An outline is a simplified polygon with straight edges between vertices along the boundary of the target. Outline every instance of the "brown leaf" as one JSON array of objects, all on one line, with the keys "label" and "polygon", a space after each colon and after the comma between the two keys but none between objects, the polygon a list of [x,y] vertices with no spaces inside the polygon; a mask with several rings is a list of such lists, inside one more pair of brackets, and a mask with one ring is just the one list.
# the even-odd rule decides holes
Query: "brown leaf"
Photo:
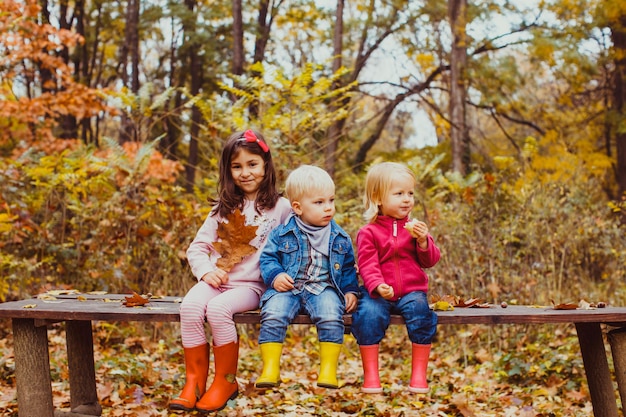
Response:
[{"label": "brown leaf", "polygon": [[133,291],[132,296],[125,296],[125,301],[124,299],[123,304],[129,307],[141,306],[146,304],[149,302],[149,298],[144,297]]},{"label": "brown leaf", "polygon": [[431,297],[431,303],[435,303],[439,301],[442,301],[447,302],[452,305],[456,304],[457,300],[457,297],[448,294],[446,295],[441,296],[437,294],[433,294]]},{"label": "brown leaf", "polygon": [[554,310],[574,310],[578,308],[578,304],[576,303],[563,303],[557,304],[552,300],[550,300],[553,305]]},{"label": "brown leaf", "polygon": [[246,257],[256,252],[257,248],[249,244],[256,237],[256,233],[258,226],[249,225],[245,225],[245,217],[240,210],[237,210],[226,217],[227,222],[223,222],[218,225],[217,234],[220,241],[214,242],[213,245],[215,249],[221,256],[217,262],[217,266],[227,272],[235,265],[242,261]]},{"label": "brown leaf", "polygon": [[437,294],[433,294],[435,295],[431,295],[431,304],[435,304],[438,302],[442,302],[447,303],[454,307],[467,308],[471,307],[482,308],[490,308],[489,304],[483,302],[483,300],[478,298],[471,298],[467,300],[461,297],[449,294],[441,296]]},{"label": "brown leaf", "polygon": [[482,299],[474,298],[473,298],[466,300],[462,299],[464,298],[459,298],[456,305],[453,306],[458,307],[471,307],[475,306],[478,307],[483,301]]}]

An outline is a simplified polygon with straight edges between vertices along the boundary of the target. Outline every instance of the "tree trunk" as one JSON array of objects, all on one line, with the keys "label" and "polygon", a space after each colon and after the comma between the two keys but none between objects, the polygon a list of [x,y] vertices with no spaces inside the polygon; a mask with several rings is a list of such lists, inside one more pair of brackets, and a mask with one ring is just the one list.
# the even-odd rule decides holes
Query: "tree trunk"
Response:
[{"label": "tree trunk", "polygon": [[[621,16],[618,20],[611,25],[612,35],[612,39],[615,50],[615,69],[613,94],[614,102],[614,110],[616,114],[617,126],[626,124],[626,16]],[[626,131],[617,127],[615,130],[616,154],[616,180],[619,188],[620,196],[626,194]]]},{"label": "tree trunk", "polygon": [[[200,91],[202,84],[202,58],[198,55],[199,47],[195,39],[196,25],[195,20],[191,20],[185,29],[185,37],[189,42],[186,48],[190,72],[191,82],[190,92],[192,96],[196,96]],[[190,135],[189,152],[187,163],[185,167],[186,179],[186,190],[192,193],[195,182],[195,173],[199,158],[198,153],[198,138],[200,130],[201,112],[195,104],[192,108]],[[196,4],[196,0],[186,0],[185,4],[191,15],[194,15],[194,11]]]},{"label": "tree trunk", "polygon": [[[253,56],[253,63],[263,62],[265,56],[265,52],[269,38],[274,15],[274,9],[270,10],[270,6],[274,4],[268,0],[261,0],[259,4],[255,45]],[[252,102],[249,106],[250,117],[253,119],[257,118],[259,111],[257,102]],[[254,77],[258,77],[261,75],[255,71],[250,74]]]},{"label": "tree trunk", "polygon": [[466,87],[467,45],[466,32],[467,0],[449,0],[448,5],[448,14],[453,40],[450,58],[450,97],[449,108],[451,128],[452,169],[463,175],[467,174],[470,160],[469,143],[469,138],[466,120]]},{"label": "tree trunk", "polygon": [[[325,167],[329,174],[334,178],[336,162],[336,155],[339,141],[342,134],[345,119],[335,121],[329,128],[327,137]],[[344,0],[337,0],[336,11],[336,17],[333,41],[333,61],[332,68],[334,74],[342,67],[343,41],[343,18]],[[345,103],[337,103],[336,101],[330,104],[332,112]],[[339,88],[338,82],[335,82],[334,88]]]},{"label": "tree trunk", "polygon": [[393,101],[386,105],[382,114],[378,120],[372,133],[362,144],[357,152],[353,166],[353,172],[357,173],[361,171],[365,162],[367,154],[380,137],[384,128],[397,106],[401,103],[408,97],[409,93],[397,95]]},{"label": "tree trunk", "polygon": [[[140,0],[128,0],[128,6],[126,19],[125,40],[124,46],[122,49],[122,79],[125,86],[129,87],[131,91],[136,95],[139,90],[139,38],[138,34],[139,16]],[[125,114],[122,121],[122,125],[119,142],[122,143],[129,141],[136,141],[138,138],[137,127],[130,116]],[[130,74],[128,69],[129,61],[130,57]]]},{"label": "tree trunk", "polygon": [[242,5],[242,0],[232,0],[233,22],[233,53],[232,72],[236,75],[243,75],[244,57],[244,47],[243,28]]}]

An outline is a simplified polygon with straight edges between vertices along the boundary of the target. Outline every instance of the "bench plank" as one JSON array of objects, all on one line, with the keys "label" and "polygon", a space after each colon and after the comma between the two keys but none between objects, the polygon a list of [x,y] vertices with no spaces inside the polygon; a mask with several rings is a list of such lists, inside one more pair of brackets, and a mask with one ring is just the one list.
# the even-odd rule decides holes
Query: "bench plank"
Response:
[{"label": "bench plank", "polygon": [[[47,321],[84,320],[168,322],[177,322],[180,320],[179,311],[182,297],[173,297],[153,298],[146,305],[139,307],[127,307],[123,305],[124,294],[108,294],[106,295],[68,295],[58,296],[56,300],[44,300],[36,298],[5,303],[0,303],[0,318],[27,318]],[[588,323],[605,323],[620,327],[626,325],[626,307],[611,307],[592,309],[558,310],[548,306],[509,306],[505,308],[493,305],[487,308],[456,308],[452,311],[436,311],[440,324],[486,324],[490,325],[509,324]],[[258,311],[235,314],[236,323],[249,324],[256,324],[261,321]],[[307,315],[299,315],[294,319],[293,324],[312,324]],[[392,324],[403,324],[403,319],[399,316],[392,316]],[[346,325],[351,325],[351,317],[348,313],[344,318]]]}]

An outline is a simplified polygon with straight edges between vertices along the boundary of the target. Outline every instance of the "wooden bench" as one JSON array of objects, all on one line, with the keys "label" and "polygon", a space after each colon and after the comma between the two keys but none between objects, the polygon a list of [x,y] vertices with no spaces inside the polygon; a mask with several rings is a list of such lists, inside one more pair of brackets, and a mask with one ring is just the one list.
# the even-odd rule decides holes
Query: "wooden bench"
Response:
[{"label": "wooden bench", "polygon": [[[39,417],[101,415],[102,410],[97,397],[93,344],[92,321],[125,322],[179,322],[180,297],[153,298],[147,305],[139,307],[127,307],[123,305],[124,295],[120,294],[92,295],[82,294],[66,294],[47,300],[41,298],[0,303],[0,318],[12,319],[19,417]],[[602,332],[602,323],[615,327],[609,334],[619,391],[622,401],[626,400],[626,342],[626,332],[621,331],[626,325],[626,307],[610,307],[595,309],[557,310],[550,307],[512,306],[504,308],[494,306],[489,308],[456,308],[452,311],[437,311],[440,325],[484,324],[489,325],[524,324],[546,324],[569,323],[575,325],[578,337],[595,417],[618,417],[618,410]],[[56,412],[53,406],[48,345],[47,324],[66,321],[66,336],[70,390],[70,413]],[[258,311],[234,315],[236,323],[253,324],[260,322]],[[307,316],[297,316],[293,324],[312,324]],[[403,324],[402,317],[393,316],[392,324]],[[343,318],[348,327],[351,323],[351,317],[347,315]]]}]

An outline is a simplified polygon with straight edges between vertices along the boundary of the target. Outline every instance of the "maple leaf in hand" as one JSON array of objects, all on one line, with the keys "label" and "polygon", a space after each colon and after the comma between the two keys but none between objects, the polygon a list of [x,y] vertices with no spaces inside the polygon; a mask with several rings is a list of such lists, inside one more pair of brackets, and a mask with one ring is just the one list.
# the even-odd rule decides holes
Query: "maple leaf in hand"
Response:
[{"label": "maple leaf in hand", "polygon": [[236,211],[226,216],[227,222],[222,222],[218,225],[217,236],[222,240],[213,243],[214,249],[222,256],[217,261],[217,266],[221,269],[227,272],[235,265],[240,262],[247,256],[256,252],[257,248],[249,244],[256,237],[256,233],[258,226],[249,225],[245,225],[245,217],[240,210]]}]

